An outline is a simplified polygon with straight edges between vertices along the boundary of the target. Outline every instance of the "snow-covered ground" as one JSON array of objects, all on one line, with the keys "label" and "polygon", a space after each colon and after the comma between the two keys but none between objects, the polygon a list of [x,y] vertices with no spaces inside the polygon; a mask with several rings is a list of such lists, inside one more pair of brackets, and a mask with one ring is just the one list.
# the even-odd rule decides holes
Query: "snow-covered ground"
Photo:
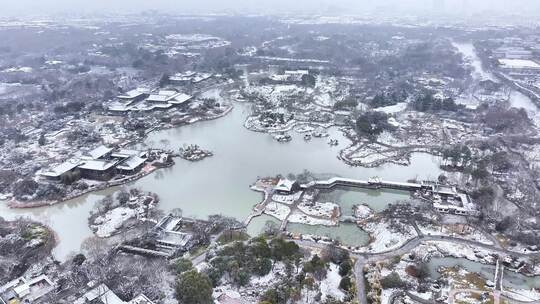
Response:
[{"label": "snow-covered ground", "polygon": [[380,303],[383,304],[393,304],[389,302],[393,293],[399,290],[397,289],[383,289],[381,293],[380,299]]},{"label": "snow-covered ground", "polygon": [[375,111],[383,112],[387,114],[392,114],[404,111],[407,107],[407,103],[406,102],[402,102],[395,105],[377,108],[376,107]]},{"label": "snow-covered ground", "polygon": [[450,256],[458,258],[464,258],[468,260],[473,261],[494,264],[496,260],[491,256],[491,252],[487,250],[478,248],[473,248],[472,246],[464,244],[460,244],[440,241],[429,241],[425,244],[429,246],[434,246],[437,250],[439,252],[445,256]]},{"label": "snow-covered ground", "polygon": [[329,93],[323,93],[325,94],[316,95],[314,99],[314,102],[318,105],[325,107],[332,107],[334,106],[336,102],[335,99],[332,98]]},{"label": "snow-covered ground", "polygon": [[278,203],[274,202],[270,202],[266,207],[264,213],[273,216],[282,221],[287,217],[291,210],[288,206]]},{"label": "snow-covered ground", "polygon": [[461,234],[455,233],[450,230],[445,226],[426,226],[418,225],[418,227],[422,233],[426,235],[439,236],[450,236],[474,241],[488,245],[494,245],[493,241],[488,238],[480,231],[472,231],[468,233]]},{"label": "snow-covered ground", "polygon": [[338,224],[336,220],[317,218],[311,217],[305,214],[298,210],[295,210],[289,217],[288,219],[290,223],[300,223],[310,225],[336,226]]},{"label": "snow-covered ground", "polygon": [[[215,303],[257,303],[261,293],[282,280],[286,275],[285,264],[281,262],[276,262],[269,274],[261,277],[252,277],[247,285],[243,287],[236,287],[229,284],[221,285],[213,289],[213,298],[215,299]],[[222,299],[222,302],[217,301]]]},{"label": "snow-covered ground", "polygon": [[540,291],[536,290],[528,289],[513,289],[505,288],[504,290],[506,295],[511,298],[518,301],[529,302],[536,301],[540,301]]},{"label": "snow-covered ground", "polygon": [[366,247],[361,248],[361,251],[376,253],[377,252],[384,252],[399,248],[409,241],[417,236],[416,232],[412,226],[406,225],[402,226],[404,231],[398,231],[391,228],[389,223],[385,221],[378,222],[372,222],[361,225],[362,229],[369,233],[373,241]]},{"label": "snow-covered ground", "polygon": [[252,286],[263,287],[265,287],[269,286],[274,283],[279,279],[283,277],[286,273],[285,268],[285,264],[281,262],[277,262],[272,269],[272,271],[266,275],[261,277],[252,277],[249,284]]},{"label": "snow-covered ground", "polygon": [[329,218],[335,218],[339,217],[340,212],[340,208],[337,204],[330,202],[324,203],[316,202],[311,204],[301,203],[298,205],[298,209],[299,209],[304,213],[308,215],[319,217]]},{"label": "snow-covered ground", "polygon": [[339,269],[338,265],[331,263],[329,268],[327,271],[327,275],[325,279],[320,282],[320,290],[322,294],[322,300],[324,301],[329,295],[335,299],[342,300],[345,296],[344,292],[338,288],[342,277],[339,274]]},{"label": "snow-covered ground", "polygon": [[302,194],[301,190],[300,192],[299,192],[289,195],[274,194],[272,197],[272,200],[276,202],[285,204],[290,205],[292,204],[299,199]]},{"label": "snow-covered ground", "polygon": [[356,205],[354,208],[354,216],[359,219],[361,220],[365,220],[373,216],[374,212],[368,205],[364,204],[359,204],[361,205]]},{"label": "snow-covered ground", "polygon": [[99,237],[104,238],[112,236],[117,230],[121,228],[124,222],[130,219],[136,217],[137,213],[136,209],[133,209],[125,207],[119,207],[109,211],[103,215],[97,217],[94,221],[94,225],[90,226],[95,230],[95,234]]}]

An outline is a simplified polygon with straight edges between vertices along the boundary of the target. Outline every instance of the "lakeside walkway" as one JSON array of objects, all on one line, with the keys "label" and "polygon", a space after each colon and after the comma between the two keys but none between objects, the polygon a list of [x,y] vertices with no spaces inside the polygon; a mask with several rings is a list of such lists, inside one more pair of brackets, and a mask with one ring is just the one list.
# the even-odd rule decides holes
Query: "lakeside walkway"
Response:
[{"label": "lakeside walkway", "polygon": [[399,190],[415,191],[418,190],[432,188],[434,184],[418,183],[401,182],[383,181],[382,179],[374,178],[367,180],[368,181],[347,178],[336,177],[323,181],[316,181],[301,185],[299,186],[303,189],[314,188],[330,189],[339,186],[353,187],[360,188],[376,189],[383,188]]},{"label": "lakeside walkway", "polygon": [[[358,292],[357,296],[360,304],[368,304],[367,297],[365,292],[364,269],[367,264],[390,259],[395,256],[406,254],[423,243],[432,241],[466,245],[489,250],[495,253],[526,258],[536,255],[536,252],[526,253],[521,253],[502,248],[495,245],[490,245],[474,241],[459,238],[443,236],[430,236],[422,235],[408,241],[399,248],[391,250],[374,253],[359,253],[348,250],[352,257],[356,259],[354,267],[354,271],[356,279],[356,287]],[[320,243],[308,240],[294,240],[299,246],[307,248],[321,250],[325,248],[328,244],[324,243]],[[509,299],[509,294],[499,290],[499,293],[502,298]],[[530,303],[538,304],[540,301],[523,302],[510,299],[518,303]],[[502,275],[500,275],[498,280],[502,280]]]}]

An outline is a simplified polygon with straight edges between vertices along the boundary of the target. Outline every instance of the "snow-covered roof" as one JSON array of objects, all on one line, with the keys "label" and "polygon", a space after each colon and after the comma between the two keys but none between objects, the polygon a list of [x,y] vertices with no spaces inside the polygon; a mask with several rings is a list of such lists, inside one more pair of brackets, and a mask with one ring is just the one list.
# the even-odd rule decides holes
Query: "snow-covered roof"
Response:
[{"label": "snow-covered roof", "polygon": [[170,100],[169,103],[174,104],[183,104],[192,99],[192,96],[190,95],[185,94],[181,93],[182,94],[177,95],[174,99]]},{"label": "snow-covered roof", "polygon": [[86,153],[84,153],[92,159],[98,159],[109,153],[113,151],[113,149],[106,146],[102,145]]},{"label": "snow-covered roof", "polygon": [[138,88],[137,89],[131,90],[123,94],[118,96],[119,99],[133,99],[148,93],[148,90],[144,89]]},{"label": "snow-covered roof", "polygon": [[86,161],[81,165],[78,167],[81,169],[96,171],[104,171],[108,170],[113,167],[117,164],[117,161],[96,160],[90,160]]},{"label": "snow-covered roof", "polygon": [[163,238],[159,239],[159,242],[174,246],[178,246],[183,247],[187,245],[193,238],[193,235],[188,233],[172,231],[166,231],[162,233],[162,237]]},{"label": "snow-covered roof", "polygon": [[142,152],[137,150],[124,149],[120,149],[112,153],[112,157],[121,158],[128,158],[132,156],[140,156],[144,154],[146,152]]},{"label": "snow-covered roof", "polygon": [[172,107],[173,105],[174,104],[166,103],[156,103],[152,104],[142,103],[131,108],[131,110],[138,111],[150,111],[156,109],[167,109]]},{"label": "snow-covered roof", "polygon": [[502,68],[523,69],[529,68],[532,69],[540,69],[540,65],[536,62],[531,60],[521,59],[499,59],[499,63],[504,67]]},{"label": "snow-covered roof", "polygon": [[150,102],[167,102],[167,101],[169,97],[164,95],[156,94],[151,94],[146,100]]},{"label": "snow-covered roof", "polygon": [[0,292],[4,292],[9,289],[11,289],[22,284],[27,284],[27,280],[23,277],[19,277],[19,278],[13,280],[0,287]]},{"label": "snow-covered roof", "polygon": [[124,104],[117,102],[113,102],[115,103],[111,103],[108,108],[110,111],[117,112],[124,112],[129,111],[130,108]]},{"label": "snow-covered roof", "polygon": [[284,191],[288,192],[292,191],[293,188],[296,182],[288,179],[280,179],[278,183],[274,188],[275,190],[280,191]]},{"label": "snow-covered roof", "polygon": [[214,75],[210,73],[199,73],[191,71],[187,71],[183,73],[178,73],[170,77],[169,76],[169,80],[174,81],[191,81],[195,83],[197,83],[205,80],[210,78]]},{"label": "snow-covered roof", "polygon": [[214,75],[210,73],[200,73],[198,74],[192,78],[192,80],[194,83],[198,83],[210,78]]},{"label": "snow-covered roof", "polygon": [[69,160],[48,170],[49,171],[42,172],[40,175],[48,177],[58,177],[76,168],[80,163],[79,161],[71,160]]},{"label": "snow-covered roof", "polygon": [[21,285],[14,287],[13,290],[19,297],[23,297],[27,296],[30,292],[30,286],[27,284],[21,284]]},{"label": "snow-covered roof", "polygon": [[170,77],[170,79],[177,78],[187,77],[191,77],[195,75],[197,73],[194,71],[184,71],[186,72],[177,73],[174,75]]},{"label": "snow-covered roof", "polygon": [[309,73],[309,71],[307,70],[288,70],[284,72],[287,75],[308,75]]},{"label": "snow-covered roof", "polygon": [[174,99],[182,94],[175,91],[167,90],[161,90],[156,94],[151,94],[147,99],[147,101],[152,102],[167,102]]},{"label": "snow-covered roof", "polygon": [[447,195],[456,195],[457,193],[457,189],[454,187],[447,186],[441,185],[434,185],[433,188],[437,193]]},{"label": "snow-covered roof", "polygon": [[133,299],[129,302],[127,303],[130,304],[155,304],[150,299],[143,294],[140,295]]},{"label": "snow-covered roof", "polygon": [[125,160],[124,162],[117,166],[118,169],[125,170],[134,170],[145,162],[145,159],[141,158],[137,156],[131,156],[131,157]]},{"label": "snow-covered roof", "polygon": [[74,304],[83,304],[91,302],[99,298],[103,303],[112,304],[125,304],[125,302],[120,299],[116,294],[109,289],[109,287],[104,284],[102,284],[97,287],[91,290],[75,301]]}]

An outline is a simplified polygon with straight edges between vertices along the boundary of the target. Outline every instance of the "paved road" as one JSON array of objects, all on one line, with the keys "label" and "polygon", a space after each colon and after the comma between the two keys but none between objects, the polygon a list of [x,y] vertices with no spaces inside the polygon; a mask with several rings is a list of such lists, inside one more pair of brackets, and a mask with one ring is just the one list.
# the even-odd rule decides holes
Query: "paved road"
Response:
[{"label": "paved road", "polygon": [[359,300],[360,304],[367,304],[367,296],[366,292],[365,279],[363,274],[363,270],[365,266],[367,261],[364,257],[357,257],[356,263],[355,263],[354,267],[354,271],[356,279],[355,281],[356,283],[357,297]]}]

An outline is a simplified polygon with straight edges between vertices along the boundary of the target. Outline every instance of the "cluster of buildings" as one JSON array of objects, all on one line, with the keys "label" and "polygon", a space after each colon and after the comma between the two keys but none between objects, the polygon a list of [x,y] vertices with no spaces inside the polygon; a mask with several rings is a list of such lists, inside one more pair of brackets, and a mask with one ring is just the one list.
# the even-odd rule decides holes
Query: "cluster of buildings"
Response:
[{"label": "cluster of buildings", "polygon": [[139,173],[148,159],[148,153],[135,150],[121,149],[116,149],[105,146],[100,146],[92,150],[84,153],[80,159],[73,160],[69,160],[61,164],[39,173],[40,176],[48,180],[55,181],[63,181],[81,178],[102,181],[107,181],[118,175],[130,176]]},{"label": "cluster of buildings", "polygon": [[501,74],[515,85],[530,97],[538,98],[540,95],[540,57],[537,55],[540,54],[540,36],[536,35],[531,35],[526,38],[509,37],[500,39],[492,39],[491,42],[499,43],[499,47],[492,51],[492,56],[497,61]]},{"label": "cluster of buildings", "polygon": [[456,187],[441,185],[437,183],[423,182],[423,186],[420,196],[429,198],[433,203],[433,207],[440,213],[460,215],[466,216],[473,215],[473,216],[478,214],[478,210],[467,194],[459,191]]},{"label": "cluster of buildings", "polygon": [[211,223],[204,221],[188,219],[177,216],[167,215],[158,222],[150,234],[154,241],[152,246],[148,248],[138,247],[126,244],[119,247],[121,251],[148,256],[153,256],[167,258],[174,258],[190,250],[201,242],[199,234],[209,235],[213,227]]},{"label": "cluster of buildings", "polygon": [[156,304],[143,294],[142,294],[127,302],[120,299],[114,292],[110,290],[108,286],[104,284],[101,284],[95,287],[94,287],[87,292],[82,296],[73,302],[75,304],[95,303],[114,304]]},{"label": "cluster of buildings", "polygon": [[540,64],[534,60],[528,59],[501,58],[502,59],[498,59],[499,64],[501,69],[507,72],[524,73],[531,73],[540,72]]},{"label": "cluster of buildings", "polygon": [[176,89],[178,87],[188,87],[192,85],[196,85],[212,78],[214,75],[210,73],[203,73],[191,71],[187,71],[182,73],[178,73],[168,78],[168,85],[172,87],[167,89],[159,88],[155,89],[141,88],[137,88],[124,93],[124,94],[117,96],[116,100],[109,105],[109,111],[116,113],[124,113],[132,111],[143,112],[157,110],[166,110],[178,106],[183,106],[193,99],[193,96],[181,92]]},{"label": "cluster of buildings", "polygon": [[170,215],[163,218],[155,227],[155,231],[157,235],[156,242],[156,247],[172,256],[179,252],[186,252],[196,245],[196,242],[193,234],[182,231],[182,227],[186,224],[186,220],[182,218],[176,217]]},{"label": "cluster of buildings", "polygon": [[137,111],[141,112],[157,110],[164,110],[172,108],[172,107],[187,104],[192,98],[192,96],[172,90],[166,90],[160,89],[152,91],[144,88],[137,88],[127,92],[122,95],[118,96],[116,101],[109,105],[109,111],[116,113],[123,113],[131,111]]},{"label": "cluster of buildings", "polygon": [[22,277],[15,279],[0,287],[0,304],[9,304],[32,303],[38,300],[55,289],[55,284],[45,275],[39,275],[41,276],[29,279]]},{"label": "cluster of buildings", "polygon": [[[15,279],[0,287],[0,304],[12,304],[33,303],[38,301],[42,298],[56,289],[56,285],[47,275],[41,275],[34,278],[29,279],[22,277]],[[85,293],[79,297],[72,294],[73,300],[69,301],[75,304],[97,303],[116,304],[156,304],[143,294],[142,294],[127,302],[120,299],[107,285],[103,284],[98,285],[94,282],[90,282]]]},{"label": "cluster of buildings", "polygon": [[259,69],[255,69],[247,64],[239,64],[235,65],[235,70],[242,72],[248,83],[257,83],[261,81],[270,81],[276,84],[298,84],[302,82],[302,78],[306,75],[311,75],[310,71],[306,68],[294,69],[283,69],[283,67],[279,65],[269,65],[267,70]]},{"label": "cluster of buildings", "polygon": [[280,72],[276,67],[270,66],[269,69],[270,74],[269,77],[272,80],[278,82],[284,82],[297,83],[302,81],[302,77],[306,75],[310,75],[309,70],[286,70],[282,73],[280,73]]},{"label": "cluster of buildings", "polygon": [[174,75],[169,77],[169,83],[172,85],[185,86],[194,84],[198,84],[209,79],[213,77],[214,75],[210,73],[203,73],[191,71],[185,71],[187,72],[177,73]]}]

